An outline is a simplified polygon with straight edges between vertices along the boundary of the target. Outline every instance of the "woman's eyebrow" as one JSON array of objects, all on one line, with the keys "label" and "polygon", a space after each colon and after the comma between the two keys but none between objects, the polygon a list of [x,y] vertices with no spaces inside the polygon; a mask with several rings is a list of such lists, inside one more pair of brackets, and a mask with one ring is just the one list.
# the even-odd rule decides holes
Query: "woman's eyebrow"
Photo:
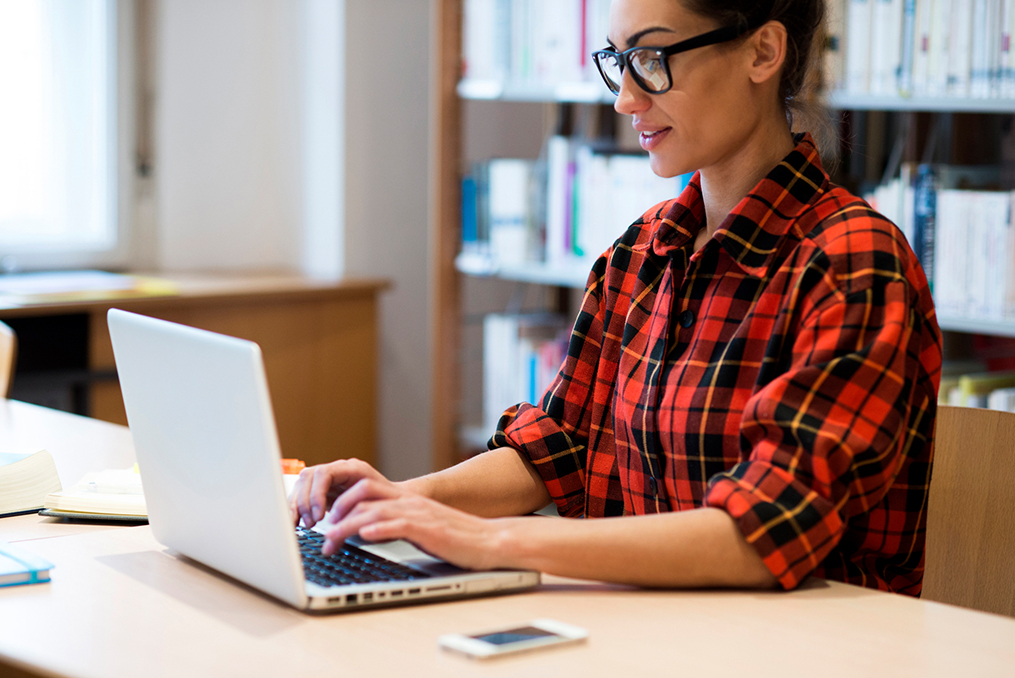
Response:
[{"label": "woman's eyebrow", "polygon": [[676,33],[673,30],[665,27],[657,26],[641,30],[628,38],[626,42],[628,48],[632,48],[640,41],[642,37],[655,32],[659,32]]}]

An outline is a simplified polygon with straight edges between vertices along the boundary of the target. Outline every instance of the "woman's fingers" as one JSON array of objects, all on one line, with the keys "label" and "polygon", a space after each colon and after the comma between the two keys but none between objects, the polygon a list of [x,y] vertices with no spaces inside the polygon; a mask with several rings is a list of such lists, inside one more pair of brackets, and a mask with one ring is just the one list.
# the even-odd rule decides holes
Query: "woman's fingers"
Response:
[{"label": "woman's fingers", "polygon": [[307,468],[302,471],[290,499],[290,507],[294,522],[298,524],[301,519],[306,527],[312,527],[324,517],[335,498],[348,488],[364,478],[369,478],[379,482],[388,483],[387,479],[367,463],[357,459],[347,459]]},{"label": "woman's fingers", "polygon": [[297,524],[301,518],[309,528],[309,521],[312,517],[310,505],[310,495],[315,474],[322,467],[318,466],[314,466],[303,469],[300,473],[296,486],[293,491],[292,502],[295,507],[295,520]]},{"label": "woman's fingers", "polygon": [[383,500],[375,502],[364,501],[357,504],[350,514],[343,520],[324,533],[325,539],[322,549],[323,555],[331,555],[350,537],[359,533],[360,528],[382,518],[382,512],[386,504],[390,504],[393,500]]},{"label": "woman's fingers", "polygon": [[303,521],[307,527],[311,527],[322,519],[326,513],[331,501],[344,489],[342,485],[336,482],[334,473],[327,467],[314,475],[311,487],[309,503],[311,522]]},{"label": "woman's fingers", "polygon": [[340,495],[331,507],[329,518],[331,522],[338,523],[343,519],[361,502],[370,500],[387,499],[393,499],[405,494],[387,480],[381,481],[365,478],[358,481],[351,487]]},{"label": "woman's fingers", "polygon": [[409,495],[391,499],[359,501],[334,527],[325,534],[326,540],[323,552],[327,555],[334,553],[347,538],[357,534],[370,541],[408,540],[424,551],[463,567],[485,568],[496,566],[496,552],[491,546],[491,539],[495,529],[493,522],[470,515],[416,495]]}]

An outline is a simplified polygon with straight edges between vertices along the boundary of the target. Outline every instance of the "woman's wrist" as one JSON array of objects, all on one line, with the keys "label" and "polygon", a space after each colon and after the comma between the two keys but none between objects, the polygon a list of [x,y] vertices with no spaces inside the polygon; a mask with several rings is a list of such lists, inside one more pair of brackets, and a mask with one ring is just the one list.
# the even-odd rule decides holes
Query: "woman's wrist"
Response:
[{"label": "woman's wrist", "polygon": [[436,474],[430,474],[394,483],[398,487],[410,493],[422,496],[431,499],[439,501],[438,494],[436,487],[437,483]]},{"label": "woman's wrist", "polygon": [[526,532],[525,523],[532,518],[521,518],[512,517],[487,519],[488,526],[490,531],[489,542],[489,552],[496,555],[490,567],[501,568],[526,569],[525,558],[523,551],[524,540],[520,538]]}]

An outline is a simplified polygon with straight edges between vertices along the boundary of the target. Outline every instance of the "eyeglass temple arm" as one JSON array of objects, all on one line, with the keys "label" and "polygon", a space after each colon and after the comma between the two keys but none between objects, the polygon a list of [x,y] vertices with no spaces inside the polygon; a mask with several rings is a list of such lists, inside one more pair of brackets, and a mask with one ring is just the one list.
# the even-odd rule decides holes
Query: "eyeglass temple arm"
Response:
[{"label": "eyeglass temple arm", "polygon": [[667,56],[671,56],[678,53],[714,44],[725,42],[736,38],[750,30],[749,27],[731,26],[725,26],[667,47],[660,50]]}]

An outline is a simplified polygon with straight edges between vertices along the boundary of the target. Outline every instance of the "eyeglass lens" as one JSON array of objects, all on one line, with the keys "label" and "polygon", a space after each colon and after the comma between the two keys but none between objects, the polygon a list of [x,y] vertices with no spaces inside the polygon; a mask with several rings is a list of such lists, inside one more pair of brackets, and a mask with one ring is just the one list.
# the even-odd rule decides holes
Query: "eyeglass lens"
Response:
[{"label": "eyeglass lens", "polygon": [[[628,58],[629,63],[640,86],[651,92],[659,92],[665,90],[669,87],[668,75],[664,61],[665,55],[659,50],[647,48],[635,50],[629,53]],[[616,94],[620,91],[623,75],[620,55],[609,52],[600,52],[595,55],[599,66],[609,88]]]}]

